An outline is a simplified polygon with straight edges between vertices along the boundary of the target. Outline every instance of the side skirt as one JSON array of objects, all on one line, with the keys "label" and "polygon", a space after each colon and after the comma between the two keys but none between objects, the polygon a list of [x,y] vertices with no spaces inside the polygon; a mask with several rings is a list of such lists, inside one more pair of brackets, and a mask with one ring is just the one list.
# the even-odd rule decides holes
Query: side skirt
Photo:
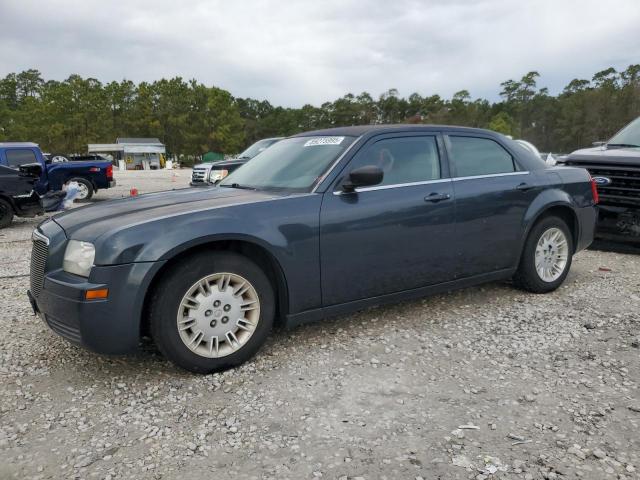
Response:
[{"label": "side skirt", "polygon": [[313,322],[331,317],[369,308],[423,297],[464,288],[484,283],[509,279],[515,274],[515,269],[505,269],[487,274],[483,274],[433,285],[354,301],[306,311],[300,313],[287,315],[285,319],[285,328],[292,328],[299,325]]}]

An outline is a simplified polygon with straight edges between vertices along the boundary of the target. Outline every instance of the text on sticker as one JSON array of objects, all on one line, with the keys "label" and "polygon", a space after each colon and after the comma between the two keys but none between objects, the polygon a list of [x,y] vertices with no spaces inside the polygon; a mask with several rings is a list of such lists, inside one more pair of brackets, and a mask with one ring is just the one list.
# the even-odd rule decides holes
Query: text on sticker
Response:
[{"label": "text on sticker", "polygon": [[345,137],[341,136],[331,136],[327,137],[316,137],[305,142],[304,147],[314,146],[329,145],[337,145],[341,144]]}]

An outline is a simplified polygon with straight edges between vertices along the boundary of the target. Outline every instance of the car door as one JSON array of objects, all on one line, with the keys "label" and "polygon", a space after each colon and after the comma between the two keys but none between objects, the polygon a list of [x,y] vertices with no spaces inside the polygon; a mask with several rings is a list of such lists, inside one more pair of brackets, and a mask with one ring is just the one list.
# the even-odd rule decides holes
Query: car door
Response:
[{"label": "car door", "polygon": [[[390,134],[373,138],[360,150],[343,170],[337,182],[324,195],[320,216],[321,277],[323,305],[328,306],[415,288],[451,280],[455,274],[455,252],[450,246],[454,236],[454,206],[453,189],[447,165],[442,156],[442,138],[435,134]],[[366,165],[377,165],[385,173],[380,185],[356,189],[354,193],[344,193],[339,187],[350,171]]]},{"label": "car door", "polygon": [[459,252],[459,278],[507,269],[516,266],[519,257],[520,241],[522,237],[523,219],[528,207],[540,190],[536,175],[522,169],[511,152],[493,138],[453,133],[444,137],[451,164],[454,190],[456,198],[456,247]]}]

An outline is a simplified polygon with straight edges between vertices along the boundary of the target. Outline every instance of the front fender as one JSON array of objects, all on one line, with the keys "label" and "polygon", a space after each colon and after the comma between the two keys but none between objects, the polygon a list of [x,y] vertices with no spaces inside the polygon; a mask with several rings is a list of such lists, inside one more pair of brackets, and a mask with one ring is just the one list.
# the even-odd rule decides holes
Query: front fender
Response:
[{"label": "front fender", "polygon": [[265,220],[257,220],[243,219],[228,212],[218,212],[206,211],[184,214],[120,228],[101,237],[96,243],[96,265],[114,265],[127,263],[148,262],[167,260],[184,251],[202,244],[222,240],[245,240],[260,245],[275,255],[280,251],[287,250],[287,240],[279,229],[270,227]]},{"label": "front fender", "polygon": [[280,267],[289,287],[290,313],[320,307],[319,234],[319,212],[321,197],[318,193],[284,198],[278,200],[235,205],[222,208],[183,213],[125,226],[105,234],[96,240],[96,265],[112,265],[143,262],[164,262],[192,248],[208,243],[227,240],[244,241],[262,248],[270,254]]}]

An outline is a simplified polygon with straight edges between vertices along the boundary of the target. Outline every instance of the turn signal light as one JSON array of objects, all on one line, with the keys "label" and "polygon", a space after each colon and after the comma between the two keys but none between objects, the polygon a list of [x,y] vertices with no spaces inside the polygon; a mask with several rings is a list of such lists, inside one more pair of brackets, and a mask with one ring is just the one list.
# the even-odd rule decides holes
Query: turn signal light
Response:
[{"label": "turn signal light", "polygon": [[99,289],[95,290],[89,290],[85,292],[85,299],[87,300],[106,299],[108,296],[108,289]]},{"label": "turn signal light", "polygon": [[597,190],[597,186],[595,181],[592,177],[591,180],[591,189],[592,191],[594,204],[598,204],[599,202],[599,195]]}]

